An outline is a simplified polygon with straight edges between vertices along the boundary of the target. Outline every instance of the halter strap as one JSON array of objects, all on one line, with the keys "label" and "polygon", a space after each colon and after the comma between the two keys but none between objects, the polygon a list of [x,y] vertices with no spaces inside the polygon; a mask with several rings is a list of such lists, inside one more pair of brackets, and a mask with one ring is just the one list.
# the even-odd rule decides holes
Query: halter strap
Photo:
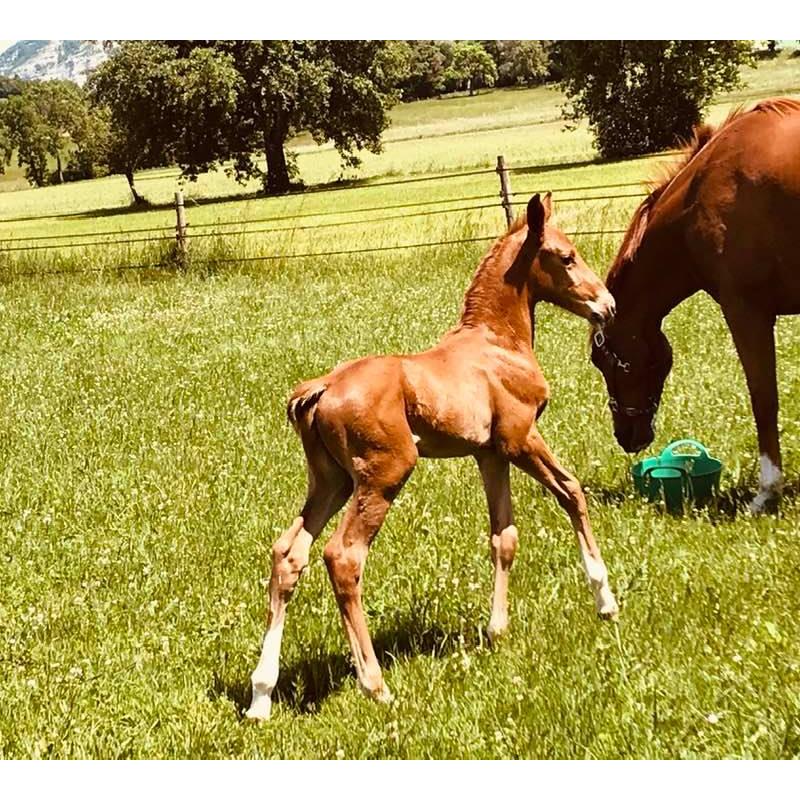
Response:
[{"label": "halter strap", "polygon": [[[648,405],[644,408],[621,405],[616,398],[612,389],[608,386],[609,396],[608,405],[612,412],[621,414],[628,417],[651,416],[657,411],[658,405],[656,399],[652,396],[648,398]],[[623,361],[609,346],[602,330],[596,330],[593,335],[593,341],[598,349],[615,368],[619,368],[626,374],[630,373],[630,362]]]}]

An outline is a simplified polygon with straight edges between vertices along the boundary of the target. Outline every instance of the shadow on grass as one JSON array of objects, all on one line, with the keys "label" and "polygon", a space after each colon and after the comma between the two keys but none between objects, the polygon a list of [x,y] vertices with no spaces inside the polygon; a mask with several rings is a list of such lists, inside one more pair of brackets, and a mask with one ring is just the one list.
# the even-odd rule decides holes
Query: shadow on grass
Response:
[{"label": "shadow on grass", "polygon": [[[714,499],[702,506],[712,523],[734,520],[741,515],[750,515],[749,507],[757,492],[757,486],[750,475],[742,478],[739,483],[717,494]],[[637,495],[631,485],[627,483],[610,486],[588,483],[583,486],[588,497],[601,505],[620,507],[627,501],[648,502]],[[785,482],[782,496],[786,501],[800,497],[800,477]],[[779,503],[773,507],[765,509],[766,514],[774,514],[778,509]],[[655,507],[668,514],[662,503],[655,503]]]},{"label": "shadow on grass", "polygon": [[585,483],[583,487],[585,494],[590,498],[603,505],[621,506],[625,502],[633,497],[631,485],[625,483],[614,486],[607,486],[590,483]]},{"label": "shadow on grass", "polygon": [[[322,702],[331,694],[337,691],[355,673],[349,653],[337,652],[302,659],[283,666],[272,700],[303,714],[316,714]],[[461,640],[462,631],[448,632],[438,627],[423,629],[413,620],[403,620],[391,628],[378,633],[373,640],[376,655],[384,671],[391,669],[393,663],[398,657],[416,655],[430,655],[439,658],[463,647]],[[250,676],[231,681],[226,680],[217,673],[209,693],[211,699],[225,697],[234,703],[241,718],[249,706],[251,698]],[[466,645],[470,649],[478,646],[477,636],[475,641]]]}]

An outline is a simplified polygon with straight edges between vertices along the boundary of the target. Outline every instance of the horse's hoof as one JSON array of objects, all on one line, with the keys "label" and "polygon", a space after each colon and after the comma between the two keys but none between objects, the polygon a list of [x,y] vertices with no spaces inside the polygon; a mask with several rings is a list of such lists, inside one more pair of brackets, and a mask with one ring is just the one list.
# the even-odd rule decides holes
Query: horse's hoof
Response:
[{"label": "horse's hoof", "polygon": [[777,511],[780,501],[780,493],[768,491],[761,491],[751,502],[749,506],[750,513],[754,516],[759,516],[764,514],[773,513]]}]

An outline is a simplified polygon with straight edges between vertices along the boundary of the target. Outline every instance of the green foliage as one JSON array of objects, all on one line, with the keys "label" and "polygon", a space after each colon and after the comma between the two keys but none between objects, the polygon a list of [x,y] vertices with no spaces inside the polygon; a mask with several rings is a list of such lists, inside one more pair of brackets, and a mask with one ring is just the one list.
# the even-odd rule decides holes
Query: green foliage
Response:
[{"label": "green foliage", "polygon": [[20,93],[25,83],[22,79],[0,75],[0,99],[2,99]]},{"label": "green foliage", "polygon": [[[27,179],[33,185],[42,186],[50,182],[64,182],[62,160],[74,153],[83,151],[88,145],[90,137],[96,134],[97,125],[85,94],[82,89],[72,82],[51,80],[42,82],[24,82],[18,92],[7,97],[0,108],[5,130],[5,146],[0,145],[0,150],[4,150],[6,161],[10,160],[12,149],[16,151],[19,165],[24,168]],[[57,168],[53,176],[49,174],[48,158],[56,159]]]},{"label": "green foliage", "polygon": [[605,157],[620,157],[646,153],[674,146],[679,139],[687,139],[716,92],[738,86],[740,66],[751,63],[750,43],[746,41],[562,41],[558,43],[556,59],[564,73],[562,87],[571,103],[565,110],[565,116],[572,121],[586,117],[595,136],[598,149]]},{"label": "green foliage", "polygon": [[397,85],[400,90],[404,100],[424,99],[441,95],[446,87],[445,75],[448,62],[451,56],[452,44],[445,42],[438,42],[431,40],[413,40],[401,43],[407,46],[408,61],[406,70],[407,74],[398,81]]},{"label": "green foliage", "polygon": [[478,89],[494,86],[498,76],[497,66],[492,58],[480,43],[468,41],[459,41],[453,46],[452,59],[445,73],[446,82],[458,89],[468,89],[471,96]]},{"label": "green foliage", "polygon": [[88,88],[95,102],[106,110],[110,124],[110,138],[107,152],[109,171],[126,175],[136,203],[142,200],[134,185],[133,173],[140,169],[178,163],[186,166],[188,174],[193,175],[214,163],[223,129],[229,123],[238,77],[228,58],[199,47],[184,58],[179,58],[173,47],[157,42],[134,41],[122,43],[90,77]]},{"label": "green foliage", "polygon": [[[377,41],[266,40],[262,41],[207,41],[203,45],[228,58],[239,78],[236,88],[235,105],[225,126],[221,129],[213,153],[218,161],[231,161],[236,179],[260,178],[268,194],[289,189],[292,174],[285,150],[286,140],[302,130],[308,131],[317,143],[332,141],[346,167],[358,166],[357,150],[380,151],[382,133],[388,123],[387,110],[394,101],[394,83],[403,71],[403,51],[385,52],[385,43]],[[191,54],[198,42],[172,43],[177,53],[183,56]],[[253,160],[252,154],[260,150],[266,154],[266,170]]]},{"label": "green foliage", "polygon": [[495,40],[482,43],[496,63],[498,73],[497,86],[532,86],[545,82],[550,72],[550,42],[537,40]]}]

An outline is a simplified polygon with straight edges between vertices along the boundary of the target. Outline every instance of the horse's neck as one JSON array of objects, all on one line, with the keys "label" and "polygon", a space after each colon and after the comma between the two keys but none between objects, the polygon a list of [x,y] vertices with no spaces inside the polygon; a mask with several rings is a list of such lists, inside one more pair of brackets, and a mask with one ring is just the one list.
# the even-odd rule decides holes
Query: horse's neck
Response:
[{"label": "horse's neck", "polygon": [[637,253],[613,282],[609,281],[608,287],[614,296],[617,309],[615,324],[628,322],[635,327],[642,328],[651,326],[660,327],[662,320],[672,309],[701,288],[693,274],[691,258],[681,245],[676,245],[675,249],[668,253],[655,247],[649,247],[644,240]]},{"label": "horse's neck", "polygon": [[480,265],[464,298],[463,310],[458,328],[485,326],[500,336],[527,346],[531,346],[533,323],[526,276],[523,270],[516,270],[514,262],[519,252],[518,242],[513,242],[511,236],[496,244]]}]

